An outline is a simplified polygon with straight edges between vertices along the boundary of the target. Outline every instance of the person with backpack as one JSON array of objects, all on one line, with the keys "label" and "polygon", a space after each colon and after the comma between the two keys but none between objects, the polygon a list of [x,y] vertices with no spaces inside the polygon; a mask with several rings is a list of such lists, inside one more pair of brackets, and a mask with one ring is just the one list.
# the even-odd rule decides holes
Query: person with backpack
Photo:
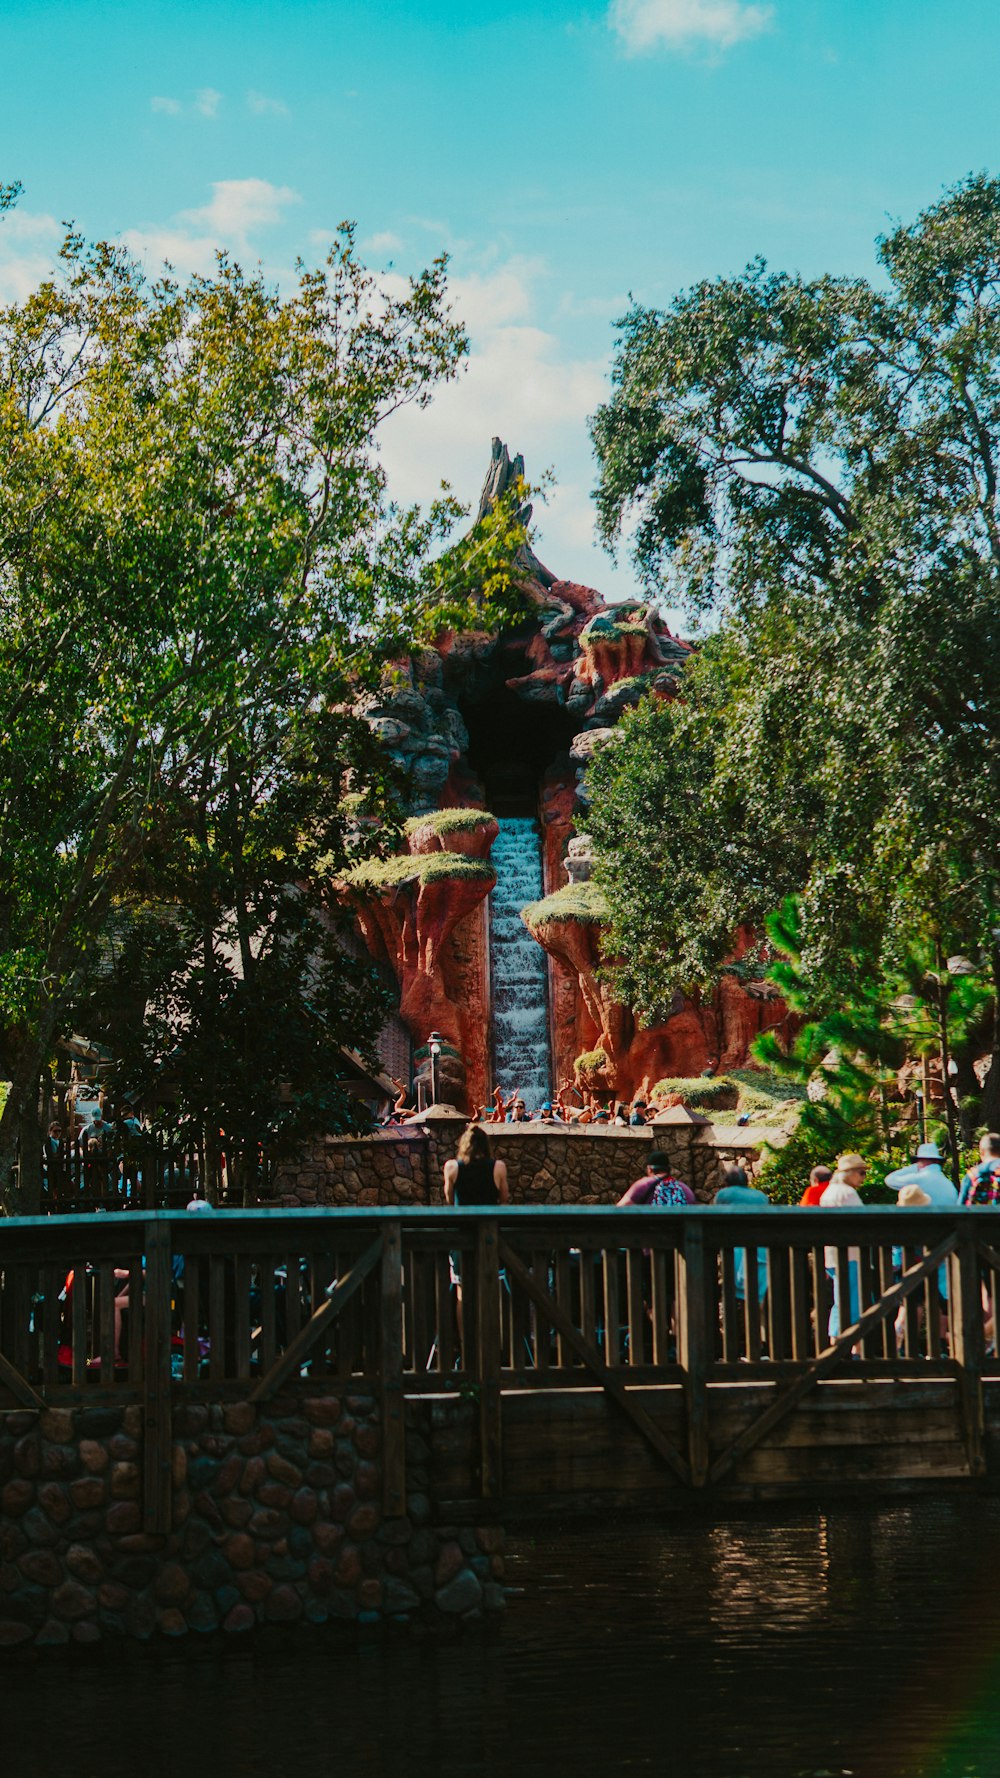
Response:
[{"label": "person with backpack", "polygon": [[694,1204],[696,1200],[689,1186],[671,1173],[671,1157],[665,1151],[654,1149],[648,1157],[645,1174],[631,1185],[618,1201],[619,1207],[632,1205],[646,1207],[681,1207]]},{"label": "person with backpack", "polygon": [[959,1192],[959,1205],[985,1205],[995,1207],[1000,1203],[1000,1134],[991,1131],[981,1137],[979,1145],[980,1161],[963,1177]]}]

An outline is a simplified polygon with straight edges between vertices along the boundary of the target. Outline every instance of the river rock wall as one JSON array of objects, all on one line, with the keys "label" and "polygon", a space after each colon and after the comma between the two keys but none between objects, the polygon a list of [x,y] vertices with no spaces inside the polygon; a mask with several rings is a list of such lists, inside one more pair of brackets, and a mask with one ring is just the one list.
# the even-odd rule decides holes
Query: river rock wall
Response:
[{"label": "river rock wall", "polygon": [[[485,1125],[494,1156],[505,1161],[514,1204],[612,1204],[645,1169],[647,1155],[656,1146],[670,1154],[672,1167],[704,1201],[710,1201],[721,1180],[721,1164],[734,1157],[754,1171],[760,1152],[745,1132],[721,1127],[654,1125],[643,1128]],[[273,1187],[276,1201],[288,1208],[426,1205],[443,1203],[442,1175],[444,1162],[453,1155],[462,1124],[459,1120],[430,1120],[427,1130],[417,1125],[364,1138],[319,1138],[299,1161],[277,1170]]]},{"label": "river rock wall", "polygon": [[0,1649],[95,1643],[107,1638],[179,1637],[216,1632],[238,1637],[263,1624],[340,1621],[347,1625],[416,1620],[440,1630],[503,1608],[502,1534],[496,1529],[432,1525],[428,1492],[428,1446],[414,1426],[407,1428],[407,1515],[387,1518],[381,1508],[380,1426],[376,1403],[371,1396],[316,1391],[255,1406],[247,1401],[186,1402],[174,1412],[172,1530],[165,1536],[144,1531],[142,1512],[142,1407],[138,1403],[8,1412],[0,1420]]}]

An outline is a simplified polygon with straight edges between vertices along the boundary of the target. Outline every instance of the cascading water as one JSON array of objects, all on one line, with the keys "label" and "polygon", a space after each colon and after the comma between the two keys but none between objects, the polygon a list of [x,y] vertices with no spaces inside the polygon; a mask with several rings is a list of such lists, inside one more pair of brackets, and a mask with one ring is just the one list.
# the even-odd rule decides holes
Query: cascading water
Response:
[{"label": "cascading water", "polygon": [[529,818],[498,818],[499,834],[490,854],[498,878],[491,896],[490,943],[494,1040],[494,1082],[506,1097],[518,1091],[525,1099],[529,1112],[551,1096],[547,969],[546,956],[521,919],[521,910],[544,894],[541,837],[537,822]]}]

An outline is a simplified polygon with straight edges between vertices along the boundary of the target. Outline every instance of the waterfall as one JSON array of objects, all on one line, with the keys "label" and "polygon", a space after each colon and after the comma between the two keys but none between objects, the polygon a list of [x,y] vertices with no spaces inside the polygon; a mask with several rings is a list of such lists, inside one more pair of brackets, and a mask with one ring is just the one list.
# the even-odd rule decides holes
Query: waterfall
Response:
[{"label": "waterfall", "polygon": [[521,909],[543,896],[542,842],[538,823],[529,818],[498,818],[499,834],[490,854],[498,878],[491,896],[490,947],[492,986],[494,1082],[507,1097],[519,1090],[530,1113],[551,1096],[547,956],[521,920]]}]

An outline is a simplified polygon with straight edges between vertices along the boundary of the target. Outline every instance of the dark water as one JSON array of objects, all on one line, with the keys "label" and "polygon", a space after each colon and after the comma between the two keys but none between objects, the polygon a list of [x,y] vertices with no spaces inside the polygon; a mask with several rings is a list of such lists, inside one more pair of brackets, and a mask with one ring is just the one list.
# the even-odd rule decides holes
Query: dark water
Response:
[{"label": "dark water", "polygon": [[41,1662],[8,1660],[0,1677],[0,1773],[3,1778],[188,1778],[285,1778],[532,1778],[556,1774],[653,1773],[672,1778],[1000,1778],[1000,1501],[942,1501],[878,1509],[840,1507],[699,1523],[567,1533],[516,1545],[509,1563],[510,1604],[501,1630],[445,1644],[375,1639],[359,1650],[321,1631],[224,1648],[213,1642],[55,1655]]}]

